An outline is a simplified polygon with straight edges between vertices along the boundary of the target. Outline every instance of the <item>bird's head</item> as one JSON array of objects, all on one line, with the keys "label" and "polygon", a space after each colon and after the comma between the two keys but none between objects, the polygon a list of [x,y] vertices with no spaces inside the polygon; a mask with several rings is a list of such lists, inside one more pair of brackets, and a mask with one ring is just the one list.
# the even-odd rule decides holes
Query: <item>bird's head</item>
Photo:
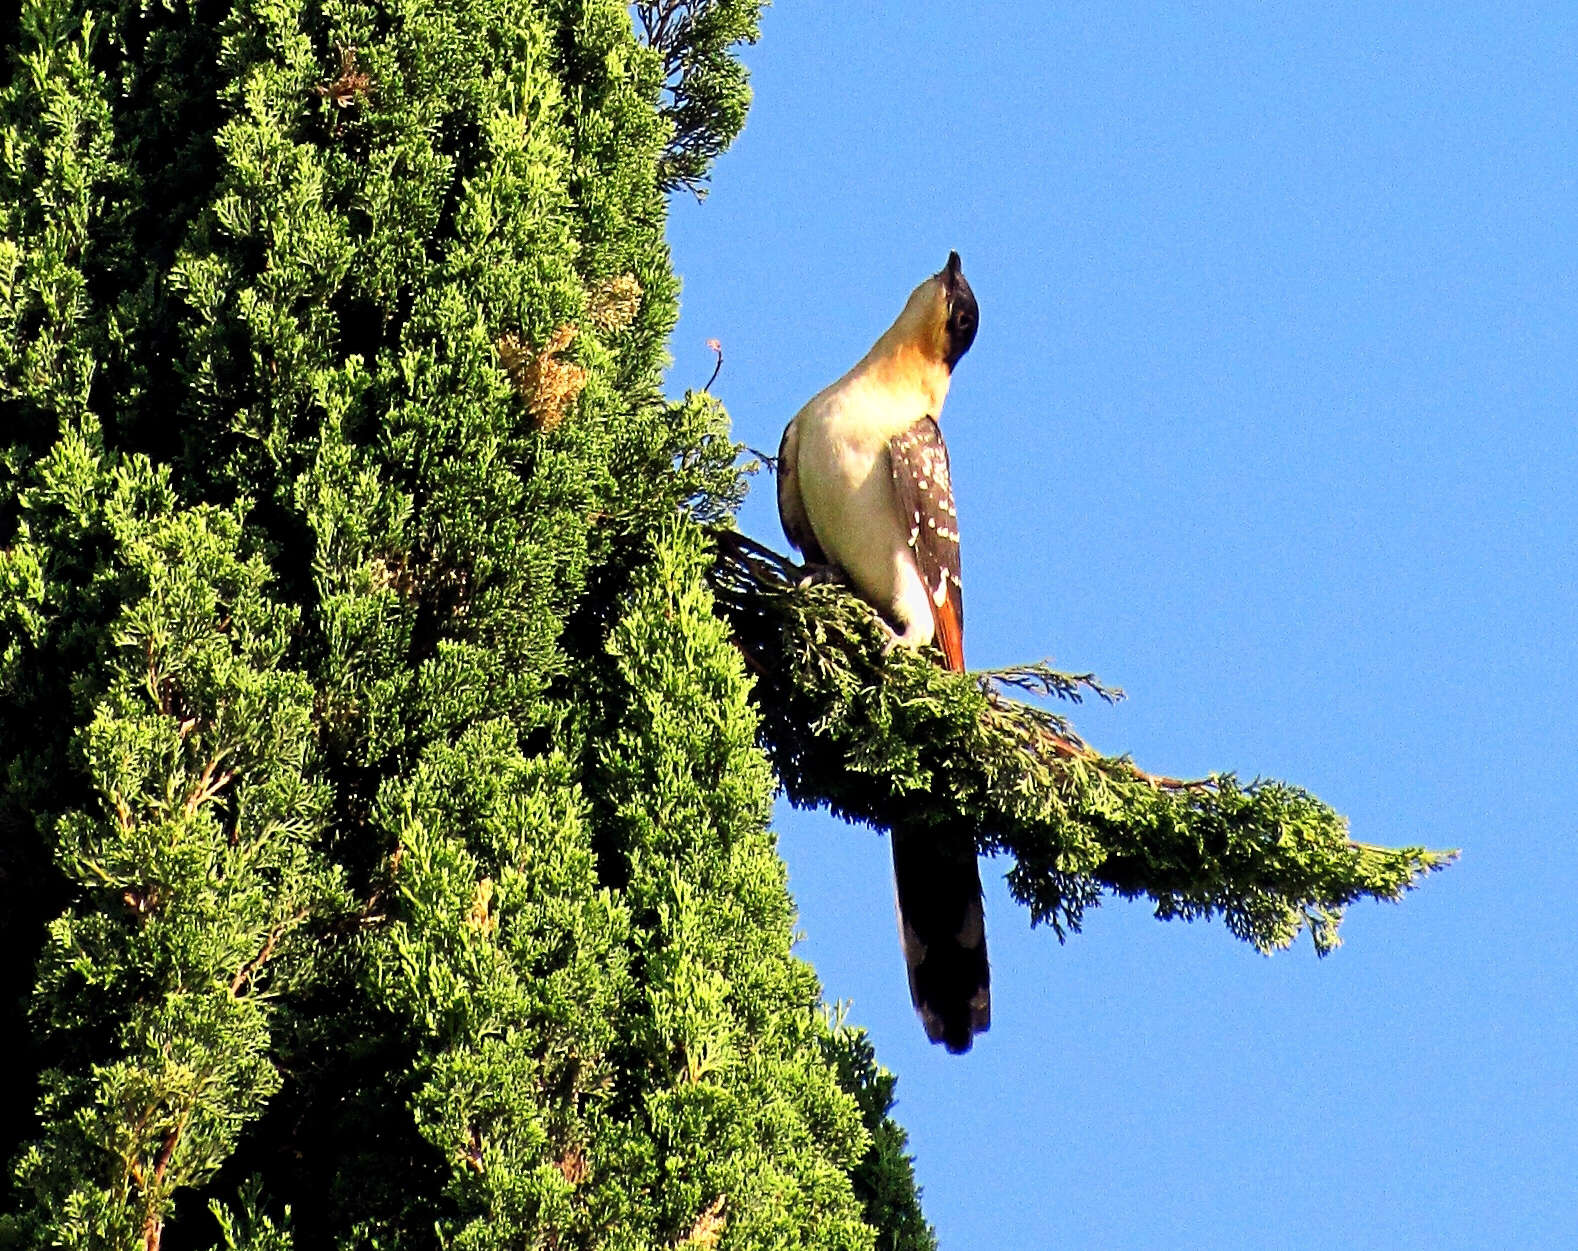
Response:
[{"label": "bird's head", "polygon": [[979,311],[975,296],[962,271],[962,265],[957,252],[950,252],[945,266],[916,287],[891,332],[904,343],[918,349],[928,359],[940,362],[950,372],[972,345],[978,329]]}]

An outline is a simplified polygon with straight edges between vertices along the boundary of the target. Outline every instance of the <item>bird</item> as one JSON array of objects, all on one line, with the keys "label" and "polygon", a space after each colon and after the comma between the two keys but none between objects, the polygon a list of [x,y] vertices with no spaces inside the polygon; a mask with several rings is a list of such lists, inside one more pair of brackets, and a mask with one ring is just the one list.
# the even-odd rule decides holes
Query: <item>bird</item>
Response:
[{"label": "bird", "polygon": [[[876,610],[899,646],[918,649],[934,643],[947,670],[964,672],[963,610],[958,523],[947,448],[938,422],[954,369],[976,339],[979,307],[955,250],[943,267],[914,288],[897,318],[853,368],[804,404],[784,430],[777,460],[777,499],[782,529],[809,565],[843,581]],[[929,1039],[956,1054],[966,1052],[990,1023],[990,978],[981,883],[973,831],[894,827],[892,834],[896,907],[911,999]]]}]

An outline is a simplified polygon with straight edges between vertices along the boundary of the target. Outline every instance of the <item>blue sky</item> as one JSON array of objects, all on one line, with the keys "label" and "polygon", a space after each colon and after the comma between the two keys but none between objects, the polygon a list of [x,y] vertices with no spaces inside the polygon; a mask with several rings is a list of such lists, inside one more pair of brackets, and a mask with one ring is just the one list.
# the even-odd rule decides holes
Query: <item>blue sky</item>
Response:
[{"label": "blue sky", "polygon": [[[981,335],[958,371],[945,415],[964,537],[968,661],[976,667],[1047,657],[1126,687],[1127,703],[1073,711],[1091,741],[1173,775],[1232,769],[1301,783],[1350,816],[1357,838],[1463,848],[1463,860],[1398,906],[1356,906],[1337,954],[1318,962],[1308,945],[1263,959],[1215,924],[1158,923],[1143,905],[1110,900],[1062,947],[1006,896],[1001,863],[985,865],[994,983],[994,1027],[964,1059],[928,1046],[909,1008],[894,926],[886,841],[817,813],[779,812],[808,957],[899,1078],[899,1109],[943,1248],[1578,1247],[1578,839],[1578,5],[815,5],[783,0],[748,53],[757,102],[705,205],[676,200],[671,235],[685,294],[670,389],[704,384],[716,336],[727,357],[717,386],[743,440],[769,450],[798,405],[854,361],[953,247],[981,302]],[[765,478],[741,516],[747,531],[783,547]]]}]

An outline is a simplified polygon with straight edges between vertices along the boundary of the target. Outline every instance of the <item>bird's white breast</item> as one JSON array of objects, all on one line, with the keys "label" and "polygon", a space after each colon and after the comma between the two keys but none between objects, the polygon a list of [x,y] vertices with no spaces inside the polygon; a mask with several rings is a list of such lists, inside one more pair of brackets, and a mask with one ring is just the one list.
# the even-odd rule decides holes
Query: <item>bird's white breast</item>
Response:
[{"label": "bird's white breast", "polygon": [[882,607],[909,644],[929,642],[933,631],[930,600],[908,544],[908,527],[898,511],[887,442],[925,416],[925,403],[911,390],[896,391],[855,375],[847,377],[817,396],[799,413],[799,486],[807,517],[826,555],[849,575],[867,599]]}]

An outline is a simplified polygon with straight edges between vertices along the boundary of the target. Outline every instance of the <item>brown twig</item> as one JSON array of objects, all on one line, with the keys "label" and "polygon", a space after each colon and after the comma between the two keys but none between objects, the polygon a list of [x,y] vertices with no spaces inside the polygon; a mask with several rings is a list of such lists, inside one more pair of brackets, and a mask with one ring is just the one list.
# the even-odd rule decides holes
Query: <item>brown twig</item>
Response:
[{"label": "brown twig", "polygon": [[[156,1157],[151,1186],[156,1192],[162,1181],[187,1119],[185,1115],[166,1136]],[[159,1251],[162,1235],[162,1219],[158,1212],[158,1206],[156,1201],[148,1207],[143,1227],[144,1251]]]},{"label": "brown twig", "polygon": [[460,1155],[466,1166],[480,1175],[486,1171],[481,1134],[477,1126],[472,1125],[468,1127],[468,1142],[461,1148]]},{"label": "brown twig", "polygon": [[342,110],[348,108],[358,100],[371,94],[371,79],[367,74],[358,69],[356,61],[356,50],[354,46],[341,45],[339,49],[340,63],[338,75],[329,82],[313,87],[313,93]]},{"label": "brown twig", "polygon": [[231,996],[237,995],[243,986],[250,982],[273,954],[277,944],[287,928],[303,921],[308,914],[306,909],[302,909],[272,929],[259,952],[236,973],[230,985]]},{"label": "brown twig", "polygon": [[234,770],[229,770],[216,775],[216,771],[223,758],[228,754],[228,750],[222,750],[208,761],[197,783],[187,795],[183,808],[186,817],[192,817],[201,805],[216,796],[234,777]]}]

